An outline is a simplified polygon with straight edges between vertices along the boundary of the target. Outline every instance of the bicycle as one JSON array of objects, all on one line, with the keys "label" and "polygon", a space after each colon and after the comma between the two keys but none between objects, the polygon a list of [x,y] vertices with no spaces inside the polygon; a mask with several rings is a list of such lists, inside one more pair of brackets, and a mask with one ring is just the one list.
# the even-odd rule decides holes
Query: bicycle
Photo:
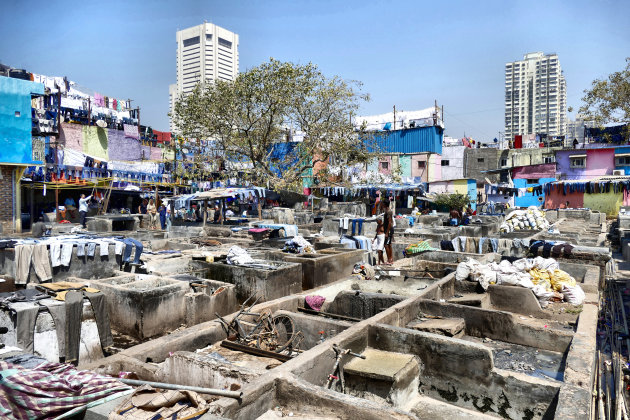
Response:
[{"label": "bicycle", "polygon": [[[269,308],[260,313],[250,312],[260,298],[256,298],[254,302],[246,310],[246,305],[254,297],[252,296],[241,305],[241,308],[229,323],[223,318],[219,314],[215,313],[229,341],[235,341],[248,346],[271,352],[280,353],[286,351],[290,354],[300,352],[299,348],[304,338],[302,331],[295,331],[295,324],[292,318],[287,315],[282,314],[273,316]],[[248,333],[241,319],[244,316],[249,316],[256,317],[254,326]]]}]

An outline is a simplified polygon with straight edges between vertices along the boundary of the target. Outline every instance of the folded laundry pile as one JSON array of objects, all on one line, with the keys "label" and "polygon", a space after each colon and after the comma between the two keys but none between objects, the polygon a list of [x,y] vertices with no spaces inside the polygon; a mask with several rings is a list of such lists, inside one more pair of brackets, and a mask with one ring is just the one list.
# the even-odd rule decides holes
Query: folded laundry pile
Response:
[{"label": "folded laundry pile", "polygon": [[519,286],[531,289],[538,299],[543,308],[552,300],[562,300],[575,305],[582,304],[585,298],[585,294],[574,278],[564,271],[559,269],[557,261],[551,258],[535,257],[537,258],[524,258],[511,262],[504,260],[499,263],[493,263],[483,264],[473,259],[469,259],[459,264],[456,273],[456,280],[461,281],[470,279],[478,282],[485,291],[490,284]]},{"label": "folded laundry pile", "polygon": [[549,228],[549,223],[546,219],[544,213],[538,208],[534,206],[530,206],[527,210],[516,210],[510,213],[500,227],[500,231],[503,233],[524,230],[545,230]]}]

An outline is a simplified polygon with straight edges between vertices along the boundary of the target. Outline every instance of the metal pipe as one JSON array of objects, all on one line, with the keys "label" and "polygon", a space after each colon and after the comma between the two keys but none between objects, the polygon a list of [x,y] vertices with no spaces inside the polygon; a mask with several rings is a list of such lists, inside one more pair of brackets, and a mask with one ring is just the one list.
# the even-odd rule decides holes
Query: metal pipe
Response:
[{"label": "metal pipe", "polygon": [[243,394],[242,391],[231,391],[219,389],[207,388],[174,384],[128,379],[117,379],[123,383],[129,385],[137,386],[148,385],[156,388],[174,390],[186,390],[204,394],[216,395],[221,396],[238,399],[241,399]]}]

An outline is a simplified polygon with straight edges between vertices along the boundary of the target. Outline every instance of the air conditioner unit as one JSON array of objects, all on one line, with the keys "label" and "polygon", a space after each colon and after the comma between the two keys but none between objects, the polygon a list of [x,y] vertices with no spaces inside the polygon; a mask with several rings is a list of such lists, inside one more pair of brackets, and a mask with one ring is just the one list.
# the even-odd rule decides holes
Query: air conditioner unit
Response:
[{"label": "air conditioner unit", "polygon": [[613,171],[612,175],[615,176],[624,176],[625,174],[624,175],[624,170],[613,170]]}]

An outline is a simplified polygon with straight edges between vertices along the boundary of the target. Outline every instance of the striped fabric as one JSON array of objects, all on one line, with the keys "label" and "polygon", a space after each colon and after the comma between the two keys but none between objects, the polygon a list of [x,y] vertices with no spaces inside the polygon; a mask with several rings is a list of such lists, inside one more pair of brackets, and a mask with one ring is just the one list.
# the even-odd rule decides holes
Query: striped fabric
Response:
[{"label": "striped fabric", "polygon": [[32,369],[27,369],[15,364],[0,361],[0,419],[29,420],[56,417],[73,409],[130,388],[114,378],[99,375],[90,371],[78,371],[70,364],[43,363]]},{"label": "striped fabric", "polygon": [[412,244],[406,247],[405,252],[406,255],[411,255],[428,251],[430,251],[439,250],[431,246],[429,241],[422,241],[415,244]]}]

